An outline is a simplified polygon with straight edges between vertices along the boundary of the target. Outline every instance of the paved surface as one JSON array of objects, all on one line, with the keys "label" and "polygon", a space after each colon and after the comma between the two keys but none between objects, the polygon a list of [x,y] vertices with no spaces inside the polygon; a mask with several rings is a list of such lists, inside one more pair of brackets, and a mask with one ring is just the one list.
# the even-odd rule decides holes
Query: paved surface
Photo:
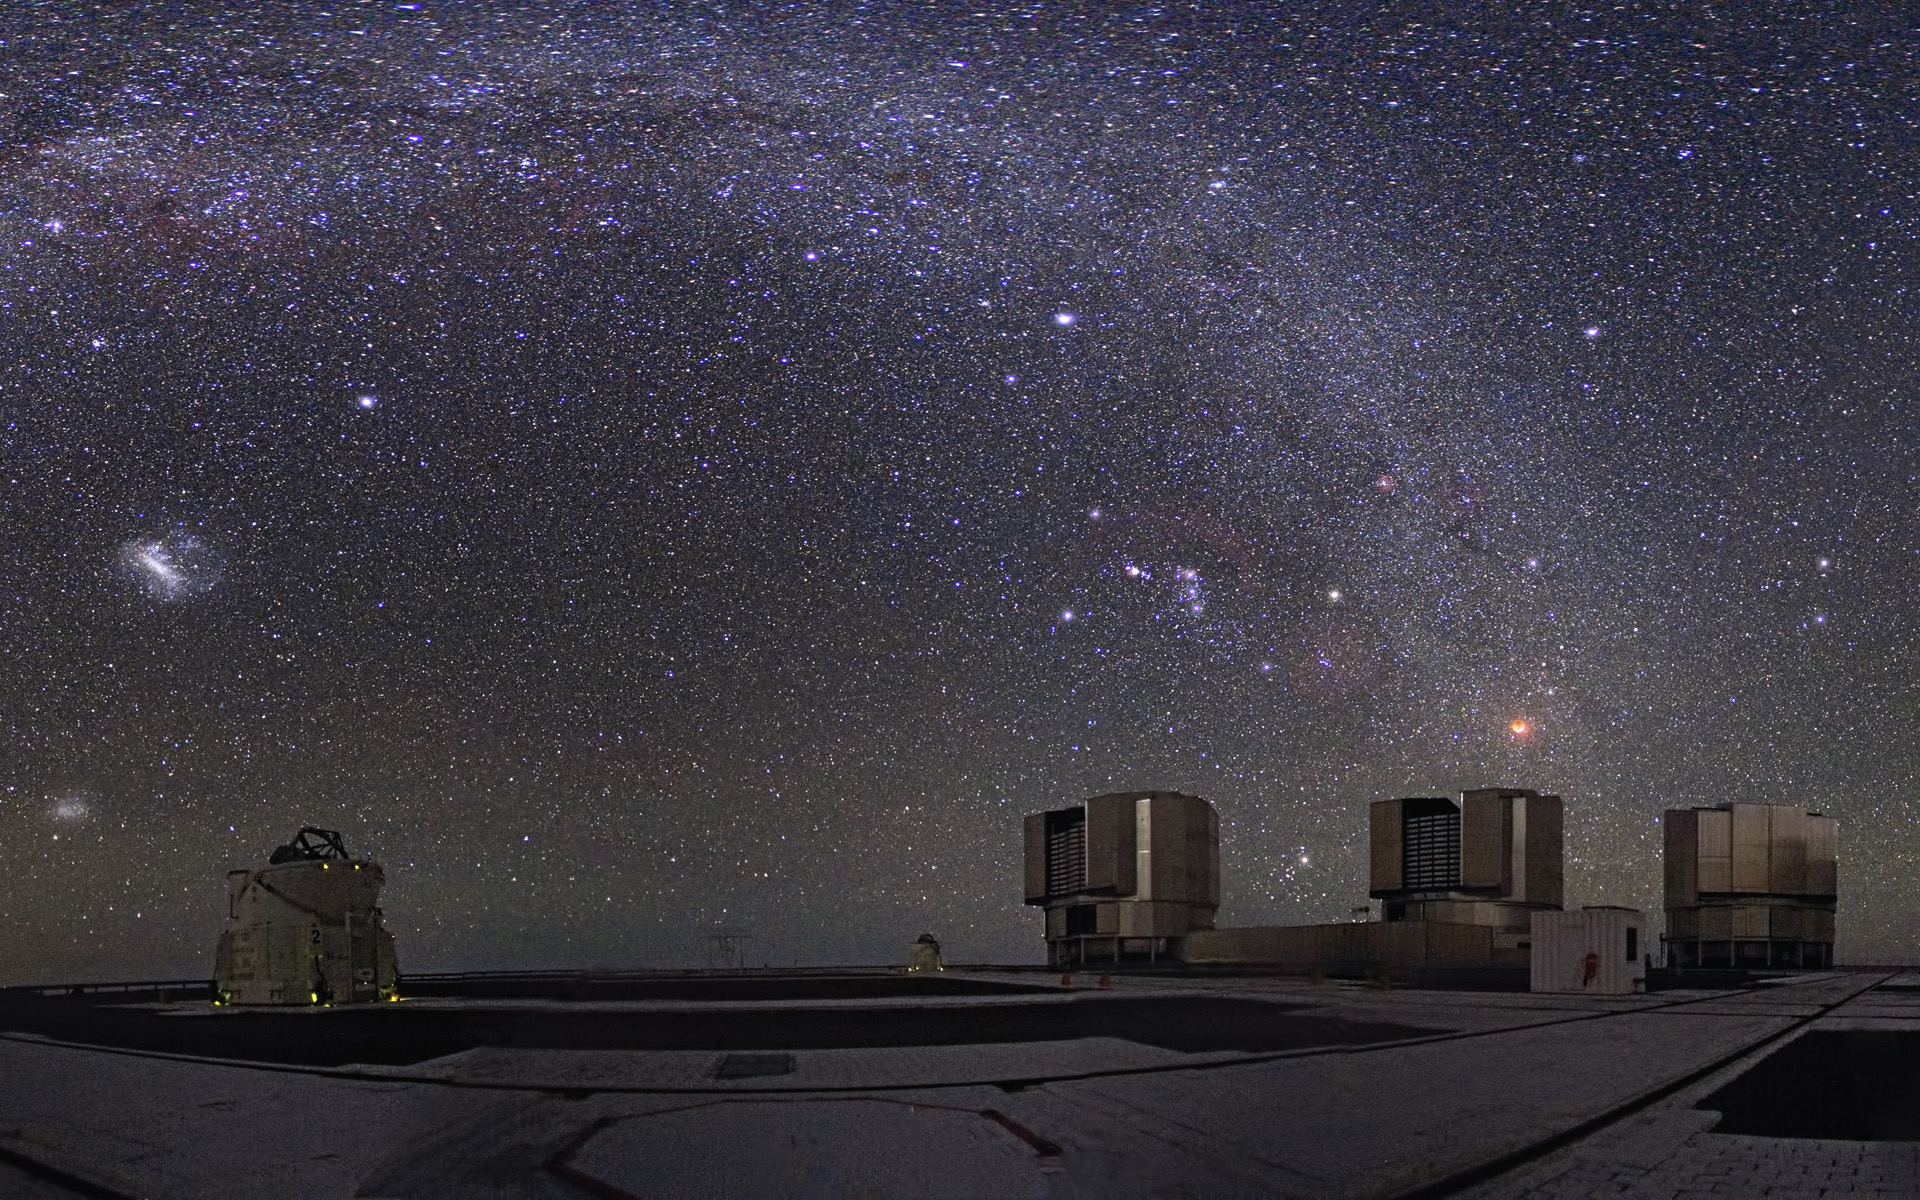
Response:
[{"label": "paved surface", "polygon": [[[1751,1047],[1850,1022],[1920,1030],[1920,994],[1867,990],[1886,976],[1838,973],[1736,992],[1667,993],[1618,999],[1398,991],[1282,980],[1119,979],[1118,990],[1200,990],[1304,1006],[1298,1012],[1445,1031],[1400,1043],[1265,1053],[1186,1054],[1114,1038],[996,1045],[793,1051],[725,1079],[720,1052],[588,1052],[486,1048],[406,1067],[273,1068],[117,1052],[0,1035],[0,1150],[89,1182],[106,1195],[167,1197],[649,1197],[779,1196],[1068,1197],[1400,1196],[1452,1179],[1443,1191],[1492,1197],[1919,1194],[1913,1144],[1732,1137],[1710,1132],[1717,1115],[1691,1105],[1745,1068]],[[0,1199],[71,1193],[0,1162]]]},{"label": "paved surface", "polygon": [[[1766,1047],[1561,1152],[1466,1193],[1487,1200],[1557,1200],[1582,1197],[1622,1197],[1637,1200],[1701,1200],[1730,1197],[1776,1197],[1786,1200],[1844,1197],[1911,1199],[1920,1195],[1920,1142],[1876,1142],[1742,1136],[1713,1132],[1719,1113],[1694,1107],[1790,1039]],[[1920,994],[1875,989],[1861,993],[1793,1031],[1792,1038],[1823,1030],[1896,1029],[1920,1031]],[[1885,981],[1899,986],[1920,986],[1920,976],[1908,975]],[[1816,988],[1781,994],[1781,999],[1793,999]]]}]

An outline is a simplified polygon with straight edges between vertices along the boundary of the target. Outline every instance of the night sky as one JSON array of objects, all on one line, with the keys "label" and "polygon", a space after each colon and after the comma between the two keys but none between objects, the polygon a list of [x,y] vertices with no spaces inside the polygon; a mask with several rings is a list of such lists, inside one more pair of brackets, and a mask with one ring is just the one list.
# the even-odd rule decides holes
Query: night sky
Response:
[{"label": "night sky", "polygon": [[1659,811],[1734,798],[1806,804],[1841,819],[1841,957],[1879,961],[1919,957],[1920,424],[1916,424],[1920,33],[1891,6],[1529,6],[1529,19],[1421,4],[1369,19],[1357,6],[420,4],[3,6],[0,26],[0,982],[208,973],[225,876],[312,822],[383,862],[402,968],[704,965],[717,926],[747,931],[750,963],[898,962],[925,929],[958,961],[1039,961],[1039,912],[1020,906],[1020,816],[1114,788],[1171,787],[1211,798],[1222,815],[1225,923],[1342,919],[1365,900],[1365,804],[1498,783],[1567,797],[1568,901],[1659,907]]}]

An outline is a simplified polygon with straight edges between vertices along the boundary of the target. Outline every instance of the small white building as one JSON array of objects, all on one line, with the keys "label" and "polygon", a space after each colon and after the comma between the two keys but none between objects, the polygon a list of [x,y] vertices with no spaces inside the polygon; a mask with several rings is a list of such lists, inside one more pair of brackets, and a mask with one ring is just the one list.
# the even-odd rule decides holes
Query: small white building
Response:
[{"label": "small white building", "polygon": [[1607,995],[1625,995],[1645,990],[1647,945],[1645,918],[1638,910],[1612,906],[1588,906],[1575,911],[1535,912],[1531,917],[1530,988],[1532,992]]},{"label": "small white building", "polygon": [[331,1005],[397,999],[397,969],[393,937],[384,927],[378,898],[385,876],[378,863],[350,858],[339,833],[306,826],[290,843],[275,849],[266,867],[228,872],[229,919],[216,947],[215,988],[218,1003],[245,1005]]}]

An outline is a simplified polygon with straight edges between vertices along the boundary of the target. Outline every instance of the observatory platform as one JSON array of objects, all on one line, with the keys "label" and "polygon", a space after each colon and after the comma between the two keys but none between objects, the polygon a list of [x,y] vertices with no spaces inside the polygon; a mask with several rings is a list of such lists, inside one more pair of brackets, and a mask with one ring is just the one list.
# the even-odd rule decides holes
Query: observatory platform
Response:
[{"label": "observatory platform", "polygon": [[881,972],[439,976],[404,981],[399,1004],[284,1009],[216,1007],[184,984],[0,992],[0,1197],[795,1197],[1678,1196],[1715,1191],[1791,1196],[1920,1194],[1920,977],[1884,971],[1799,975],[1742,987],[1606,997],[1404,990],[1253,976],[1085,975],[956,968],[934,977]]}]

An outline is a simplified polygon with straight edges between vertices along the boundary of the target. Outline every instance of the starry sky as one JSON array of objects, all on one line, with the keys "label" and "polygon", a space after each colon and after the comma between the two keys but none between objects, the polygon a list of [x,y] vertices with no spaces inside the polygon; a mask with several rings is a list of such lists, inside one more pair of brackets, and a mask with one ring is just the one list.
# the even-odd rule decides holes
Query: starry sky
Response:
[{"label": "starry sky", "polygon": [[1843,959],[1920,958],[1916,752],[1920,433],[1915,414],[1918,30],[1892,6],[1417,6],[450,3],[92,6],[21,2],[0,9],[0,889],[0,982],[206,974],[223,913],[224,876],[313,822],[381,861],[403,968],[702,966],[727,928],[753,963],[893,962],[927,929],[960,961],[1039,961],[1039,913],[1020,906],[1020,816],[1113,788],[1172,787],[1209,797],[1222,813],[1225,924],[1340,919],[1365,901],[1365,804],[1498,783],[1567,797],[1568,901],[1659,907],[1659,812],[1735,798],[1808,804],[1841,819]]}]

